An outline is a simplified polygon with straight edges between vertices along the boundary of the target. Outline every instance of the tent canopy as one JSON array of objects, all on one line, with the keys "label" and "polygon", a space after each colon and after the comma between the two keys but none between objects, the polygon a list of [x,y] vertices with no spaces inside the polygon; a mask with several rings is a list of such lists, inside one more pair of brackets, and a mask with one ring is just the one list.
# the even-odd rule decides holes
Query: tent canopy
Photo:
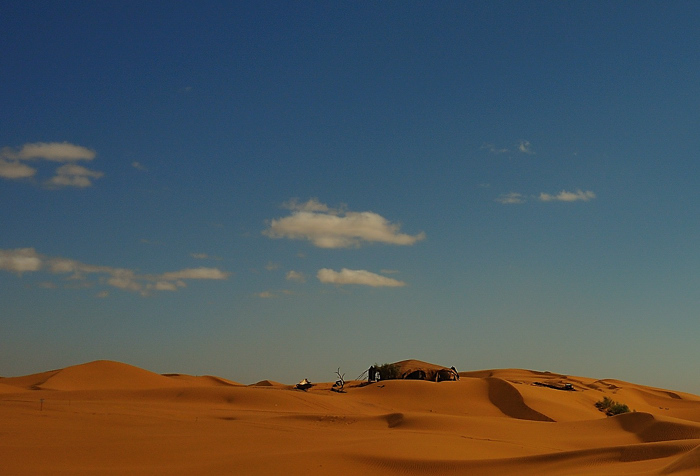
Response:
[{"label": "tent canopy", "polygon": [[399,368],[399,378],[404,379],[412,379],[433,381],[458,380],[458,374],[453,369],[417,360],[410,359],[397,362],[393,364]]}]

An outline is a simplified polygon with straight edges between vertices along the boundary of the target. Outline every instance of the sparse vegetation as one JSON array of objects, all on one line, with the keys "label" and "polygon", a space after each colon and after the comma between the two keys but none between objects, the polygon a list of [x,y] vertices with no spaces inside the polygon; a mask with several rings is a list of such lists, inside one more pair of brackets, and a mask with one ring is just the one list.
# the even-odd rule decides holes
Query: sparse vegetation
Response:
[{"label": "sparse vegetation", "polygon": [[382,365],[376,364],[374,366],[380,376],[380,379],[383,380],[395,379],[399,378],[399,369],[398,365],[386,363]]},{"label": "sparse vegetation", "polygon": [[604,412],[608,416],[612,416],[620,414],[627,413],[631,411],[626,404],[614,401],[608,397],[604,397],[604,399],[599,401],[594,404],[599,410]]},{"label": "sparse vegetation", "polygon": [[344,377],[345,373],[341,374],[340,372],[340,368],[338,368],[336,372],[336,374],[338,378],[331,389],[333,391],[340,393],[345,393],[344,387],[345,383]]}]

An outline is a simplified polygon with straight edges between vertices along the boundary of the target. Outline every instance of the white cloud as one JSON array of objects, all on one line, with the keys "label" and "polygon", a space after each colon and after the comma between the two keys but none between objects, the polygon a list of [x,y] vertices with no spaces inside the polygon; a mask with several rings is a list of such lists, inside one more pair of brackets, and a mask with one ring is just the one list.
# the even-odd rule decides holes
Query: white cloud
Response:
[{"label": "white cloud", "polygon": [[320,282],[342,285],[349,284],[365,285],[375,287],[397,287],[406,286],[405,282],[383,276],[364,270],[352,270],[344,268],[339,272],[326,268],[318,270],[317,277]]},{"label": "white cloud", "polygon": [[495,200],[500,203],[505,204],[520,204],[526,202],[525,198],[522,194],[514,192],[509,193],[501,195],[497,198]]},{"label": "white cloud", "polygon": [[0,177],[7,179],[19,179],[32,177],[36,174],[37,170],[29,166],[18,161],[4,160],[0,157]]},{"label": "white cloud", "polygon": [[145,293],[145,285],[137,280],[135,273],[131,270],[119,269],[114,269],[108,274],[112,275],[107,279],[107,284],[122,290]]},{"label": "white cloud", "polygon": [[184,269],[180,271],[165,273],[157,276],[161,279],[170,281],[174,280],[191,279],[205,279],[220,280],[225,279],[231,274],[229,273],[223,272],[216,268],[210,268],[202,267],[198,268],[194,268]]},{"label": "white cloud", "polygon": [[425,238],[425,234],[410,235],[399,233],[400,225],[390,223],[383,217],[373,212],[350,212],[333,210],[313,199],[303,204],[286,205],[293,210],[291,216],[271,220],[269,228],[263,232],[267,237],[276,238],[305,239],[311,241],[315,246],[323,248],[341,248],[358,247],[364,242],[379,242],[398,245],[411,245]]},{"label": "white cloud", "polygon": [[92,185],[92,180],[104,176],[102,172],[94,171],[75,164],[79,160],[92,161],[96,155],[94,151],[85,147],[64,142],[42,143],[26,143],[18,150],[8,147],[0,148],[0,177],[7,179],[20,179],[32,177],[37,173],[37,169],[22,162],[26,161],[43,160],[53,162],[66,163],[56,169],[53,177],[46,181],[45,185],[51,188],[72,187],[85,188]]},{"label": "white cloud", "polygon": [[144,166],[144,165],[137,161],[135,161],[131,164],[133,168],[134,168],[141,171],[148,171],[147,167]]},{"label": "white cloud", "polygon": [[275,297],[275,296],[272,292],[268,291],[264,291],[264,292],[257,293],[256,296],[260,298],[267,299]]},{"label": "white cloud", "polygon": [[[11,250],[0,250],[0,270],[18,273],[39,271],[44,270],[50,274],[67,275],[69,280],[86,280],[89,275],[99,275],[99,281],[113,287],[146,295],[153,291],[173,291],[186,286],[185,280],[223,280],[228,278],[231,274],[215,268],[190,268],[154,275],[147,275],[137,274],[134,270],[86,264],[69,258],[42,256],[32,248],[24,248]],[[86,286],[92,285],[85,282]]]},{"label": "white cloud", "polygon": [[11,158],[26,160],[39,159],[60,162],[70,162],[80,160],[91,160],[95,158],[96,154],[93,150],[66,142],[58,143],[59,142],[45,143],[40,142],[36,143],[28,143],[23,145],[19,151],[14,152],[9,148],[4,148],[2,153]]},{"label": "white cloud", "polygon": [[298,272],[293,270],[291,270],[286,273],[285,279],[286,277],[286,280],[298,282],[302,283],[306,281],[306,278],[303,273]]},{"label": "white cloud", "polygon": [[49,186],[66,187],[70,186],[80,188],[85,188],[92,185],[91,179],[101,178],[104,174],[101,172],[93,171],[81,166],[73,164],[67,164],[60,167],[56,170],[56,175],[46,182]]},{"label": "white cloud", "polygon": [[104,274],[120,274],[117,269],[108,267],[88,265],[71,259],[57,257],[55,258],[43,258],[44,263],[50,273],[55,274],[67,274],[72,273],[72,279],[83,279],[86,274],[93,274],[97,273]]},{"label": "white cloud", "polygon": [[38,271],[42,267],[42,262],[40,257],[33,248],[19,248],[21,249],[4,250],[0,250],[0,270],[3,270],[18,273]]},{"label": "white cloud", "polygon": [[539,200],[544,202],[555,201],[573,202],[574,201],[588,201],[596,198],[595,192],[589,191],[583,191],[579,189],[575,192],[570,192],[563,190],[559,194],[555,195],[551,195],[546,193],[541,193],[539,196]]},{"label": "white cloud", "polygon": [[176,291],[180,287],[184,287],[184,283],[181,281],[174,282],[168,281],[158,281],[153,285],[153,289],[161,291]]}]

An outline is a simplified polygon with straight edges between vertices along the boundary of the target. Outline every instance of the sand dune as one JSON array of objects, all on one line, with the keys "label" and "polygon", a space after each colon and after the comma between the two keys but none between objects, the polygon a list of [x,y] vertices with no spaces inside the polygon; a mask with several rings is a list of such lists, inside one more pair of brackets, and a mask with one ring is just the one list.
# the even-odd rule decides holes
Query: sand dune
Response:
[{"label": "sand dune", "polygon": [[28,390],[38,390],[40,385],[59,372],[61,370],[54,370],[20,377],[3,378],[0,382],[3,384]]},{"label": "sand dune", "polygon": [[218,377],[206,375],[204,376],[193,376],[185,374],[162,374],[164,376],[177,381],[186,382],[191,385],[208,387],[211,386],[243,386],[242,384]]},{"label": "sand dune", "polygon": [[[377,475],[446,474],[493,475],[615,475],[700,475],[700,396],[622,382],[517,369],[500,369],[462,372],[459,382],[392,380],[375,383],[347,382],[344,393],[333,392],[331,382],[317,384],[306,392],[268,379],[246,386],[213,376],[161,375],[118,362],[99,361],[26,376],[0,379],[0,475],[96,474],[181,475],[239,474],[243,475],[357,473]],[[605,396],[629,405],[637,411],[608,418],[593,405]]]},{"label": "sand dune", "polygon": [[286,385],[275,381],[269,380],[263,380],[251,385],[251,386],[268,387],[285,387]]},{"label": "sand dune", "polygon": [[12,378],[6,378],[3,383],[22,387],[34,390],[58,390],[62,391],[83,390],[104,390],[111,389],[115,390],[153,388],[158,388],[179,385],[164,376],[126,364],[110,361],[95,361],[58,370],[36,374],[24,377]]},{"label": "sand dune", "polygon": [[0,379],[0,394],[3,393],[16,393],[19,391],[21,391],[21,387],[18,387],[10,385],[4,384]]}]

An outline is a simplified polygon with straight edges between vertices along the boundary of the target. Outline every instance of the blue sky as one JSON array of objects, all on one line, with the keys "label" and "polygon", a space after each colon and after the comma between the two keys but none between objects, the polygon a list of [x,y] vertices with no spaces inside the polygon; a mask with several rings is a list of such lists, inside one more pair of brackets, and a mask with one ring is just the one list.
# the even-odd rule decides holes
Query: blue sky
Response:
[{"label": "blue sky", "polygon": [[700,270],[697,156],[700,149],[700,7],[694,2],[360,2],[7,2],[0,9],[0,110],[0,376],[26,374],[98,359],[118,360],[159,372],[208,373],[247,383],[267,378],[286,382],[332,380],[338,366],[353,378],[373,363],[416,358],[466,369],[517,367],[623,380],[700,393],[700,383],[686,379],[696,374]]}]

